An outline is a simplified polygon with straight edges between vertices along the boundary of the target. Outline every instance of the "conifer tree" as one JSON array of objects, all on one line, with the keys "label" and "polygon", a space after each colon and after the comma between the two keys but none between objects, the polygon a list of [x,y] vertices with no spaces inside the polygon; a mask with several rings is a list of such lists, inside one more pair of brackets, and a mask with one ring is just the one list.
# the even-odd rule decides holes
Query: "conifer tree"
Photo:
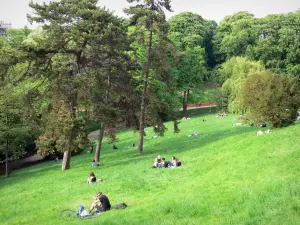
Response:
[{"label": "conifer tree", "polygon": [[[43,24],[43,29],[46,34],[45,39],[34,49],[29,49],[32,53],[32,60],[34,60],[34,67],[49,80],[50,93],[52,94],[51,110],[57,110],[53,115],[57,115],[62,110],[68,109],[62,121],[69,121],[68,126],[63,129],[63,140],[56,144],[65,143],[59,146],[60,150],[64,152],[62,170],[70,169],[70,159],[71,153],[77,146],[76,138],[84,131],[81,120],[78,116],[78,106],[79,94],[82,90],[81,89],[88,80],[90,66],[87,60],[89,48],[93,48],[92,43],[101,39],[105,30],[109,29],[111,23],[113,18],[111,13],[105,9],[97,8],[97,0],[62,0],[57,2],[44,3],[41,5],[31,2],[30,6],[34,9],[35,15],[28,16],[30,22],[35,22]],[[56,132],[62,131],[58,126],[57,129],[50,129]],[[99,45],[105,45],[105,43],[98,42]],[[45,126],[50,128],[53,126]]]},{"label": "conifer tree", "polygon": [[[157,34],[159,38],[165,37],[167,32],[166,21],[164,10],[172,11],[171,10],[170,0],[127,0],[130,3],[137,3],[124,10],[128,15],[131,15],[130,21],[131,25],[135,25],[137,30],[138,38],[141,43],[147,42],[147,49],[146,58],[143,66],[142,73],[142,85],[143,87],[141,95],[141,105],[139,125],[139,139],[138,152],[139,154],[143,153],[144,132],[145,122],[146,109],[147,105],[147,94],[149,82],[149,75],[151,67],[151,57],[153,45],[153,35]],[[148,32],[148,36],[149,37],[145,38],[145,28]]]},{"label": "conifer tree", "polygon": [[[92,84],[90,88],[91,92],[89,98],[92,98],[91,107],[92,120],[97,121],[101,121],[101,126],[98,137],[98,142],[95,153],[95,160],[100,163],[100,155],[104,133],[106,131],[109,137],[109,144],[117,140],[115,134],[116,126],[120,123],[126,121],[131,121],[124,126],[134,126],[135,121],[134,117],[134,113],[128,113],[136,110],[139,105],[136,102],[135,95],[135,88],[132,83],[132,73],[135,69],[136,65],[127,54],[130,49],[130,41],[127,34],[127,27],[124,20],[112,15],[110,27],[104,31],[101,40],[97,40],[93,43],[93,48],[89,49],[88,60],[93,69],[91,73],[90,83]],[[100,45],[96,43],[100,41],[105,43],[105,45]],[[131,109],[127,109],[128,105],[131,105]]]}]

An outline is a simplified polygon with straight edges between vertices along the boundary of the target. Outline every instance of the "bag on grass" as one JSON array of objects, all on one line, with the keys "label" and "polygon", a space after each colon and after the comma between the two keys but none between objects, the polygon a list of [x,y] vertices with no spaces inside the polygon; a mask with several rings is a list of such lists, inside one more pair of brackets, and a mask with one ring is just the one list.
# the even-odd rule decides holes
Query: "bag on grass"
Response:
[{"label": "bag on grass", "polygon": [[121,203],[115,206],[117,207],[114,208],[119,209],[126,208],[127,206],[127,204],[125,203]]}]

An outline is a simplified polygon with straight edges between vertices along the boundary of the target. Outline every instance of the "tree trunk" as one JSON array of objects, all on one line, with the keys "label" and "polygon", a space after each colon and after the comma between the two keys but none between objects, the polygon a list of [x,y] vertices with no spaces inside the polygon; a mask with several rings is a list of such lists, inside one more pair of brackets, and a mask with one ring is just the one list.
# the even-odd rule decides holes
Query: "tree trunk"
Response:
[{"label": "tree trunk", "polygon": [[[6,149],[5,153],[6,165],[6,177],[10,176],[9,175],[8,166],[8,152],[9,144],[8,135],[6,138]],[[6,112],[6,126],[8,129],[8,115]]]},{"label": "tree trunk", "polygon": [[[62,170],[65,170],[70,169],[71,154],[72,150],[74,134],[73,132],[73,128],[69,131],[67,143],[67,148],[64,152],[62,164]],[[75,100],[74,94],[71,99],[69,103],[69,109],[71,113],[71,118],[72,116],[73,122],[76,118],[76,108],[74,107],[75,103],[74,104]]]},{"label": "tree trunk", "polygon": [[7,137],[6,139],[6,149],[5,153],[6,163],[6,177],[10,176],[9,175],[9,171],[8,160],[8,151],[9,141]]},{"label": "tree trunk", "polygon": [[98,137],[98,143],[96,148],[95,155],[94,159],[98,162],[100,162],[100,154],[102,146],[102,142],[104,134],[104,126],[102,122],[101,125],[101,126]]},{"label": "tree trunk", "polygon": [[182,113],[183,117],[187,117],[188,115],[187,111],[188,97],[188,93],[187,95],[188,91],[184,91],[183,104],[183,108]]},{"label": "tree trunk", "polygon": [[[102,146],[102,142],[104,135],[104,122],[101,122],[101,126],[98,137],[98,143],[96,148],[95,155],[94,159],[98,162],[100,162],[100,155]],[[107,87],[106,92],[105,101],[107,105],[110,104],[110,100],[111,82],[111,66],[111,62],[110,60],[110,65],[108,73],[107,82]]]},{"label": "tree trunk", "polygon": [[143,149],[144,133],[145,119],[146,101],[147,89],[148,83],[149,67],[150,61],[150,57],[152,45],[152,37],[153,33],[152,28],[152,22],[150,22],[150,30],[148,44],[148,48],[147,59],[146,64],[145,64],[143,73],[144,77],[143,88],[141,100],[141,113],[140,117],[139,136],[139,140],[138,153],[141,154],[143,153]]},{"label": "tree trunk", "polygon": [[182,116],[184,117],[188,117],[187,105],[188,105],[190,91],[188,88],[188,90],[183,92],[183,99],[182,112]]},{"label": "tree trunk", "polygon": [[70,164],[71,152],[68,148],[68,150],[64,152],[62,166],[62,170],[65,170],[70,169]]},{"label": "tree trunk", "polygon": [[72,143],[73,135],[73,131],[70,131],[70,133],[68,139],[67,146],[67,150],[65,151],[64,152],[62,164],[62,170],[65,170],[70,169],[71,153]]}]

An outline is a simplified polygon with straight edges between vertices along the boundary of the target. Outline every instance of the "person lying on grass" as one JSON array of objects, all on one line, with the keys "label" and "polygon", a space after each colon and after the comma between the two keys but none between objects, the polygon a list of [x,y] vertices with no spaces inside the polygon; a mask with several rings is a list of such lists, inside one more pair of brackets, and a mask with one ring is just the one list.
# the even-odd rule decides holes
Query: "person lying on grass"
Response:
[{"label": "person lying on grass", "polygon": [[99,211],[102,212],[110,210],[111,207],[110,202],[107,196],[102,193],[103,192],[98,192],[97,196],[94,199],[94,201],[91,206],[89,212],[90,213],[95,209],[97,210],[95,211]]},{"label": "person lying on grass", "polygon": [[189,137],[194,136],[198,136],[199,134],[199,133],[196,129],[192,134],[188,135]]},{"label": "person lying on grass", "polygon": [[175,167],[181,166],[181,161],[174,156],[172,158],[172,162],[173,166],[177,166]]}]

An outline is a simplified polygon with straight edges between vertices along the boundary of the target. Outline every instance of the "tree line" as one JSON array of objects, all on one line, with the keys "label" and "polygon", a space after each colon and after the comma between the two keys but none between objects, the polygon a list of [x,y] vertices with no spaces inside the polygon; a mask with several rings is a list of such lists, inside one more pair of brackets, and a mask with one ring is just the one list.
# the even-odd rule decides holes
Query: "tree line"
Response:
[{"label": "tree line", "polygon": [[88,127],[93,122],[101,122],[94,159],[99,162],[103,138],[106,133],[110,143],[117,141],[116,130],[119,126],[131,128],[139,132],[138,154],[143,154],[144,127],[151,126],[158,135],[163,135],[166,129],[163,122],[171,119],[174,123],[174,133],[179,132],[177,114],[178,108],[183,107],[183,116],[187,116],[187,104],[190,91],[200,91],[206,81],[214,81],[223,86],[217,99],[219,110],[245,114],[248,119],[257,123],[267,120],[271,122],[274,127],[292,123],[300,104],[299,95],[300,60],[299,53],[299,30],[300,12],[256,18],[248,12],[239,12],[222,20],[219,25],[214,21],[204,19],[195,13],[185,12],[166,20],[165,11],[172,11],[170,0],[128,0],[128,7],[124,11],[129,15],[129,19],[120,18],[107,9],[97,5],[97,0],[61,0],[44,4],[29,3],[35,14],[26,16],[30,22],[40,24],[37,29],[11,29],[7,31],[9,37],[0,37],[0,137],[0,153],[9,158],[16,159],[24,156],[26,145],[35,143],[39,153],[45,156],[59,152],[63,153],[62,171],[70,168],[71,153],[82,149],[89,144]]}]

